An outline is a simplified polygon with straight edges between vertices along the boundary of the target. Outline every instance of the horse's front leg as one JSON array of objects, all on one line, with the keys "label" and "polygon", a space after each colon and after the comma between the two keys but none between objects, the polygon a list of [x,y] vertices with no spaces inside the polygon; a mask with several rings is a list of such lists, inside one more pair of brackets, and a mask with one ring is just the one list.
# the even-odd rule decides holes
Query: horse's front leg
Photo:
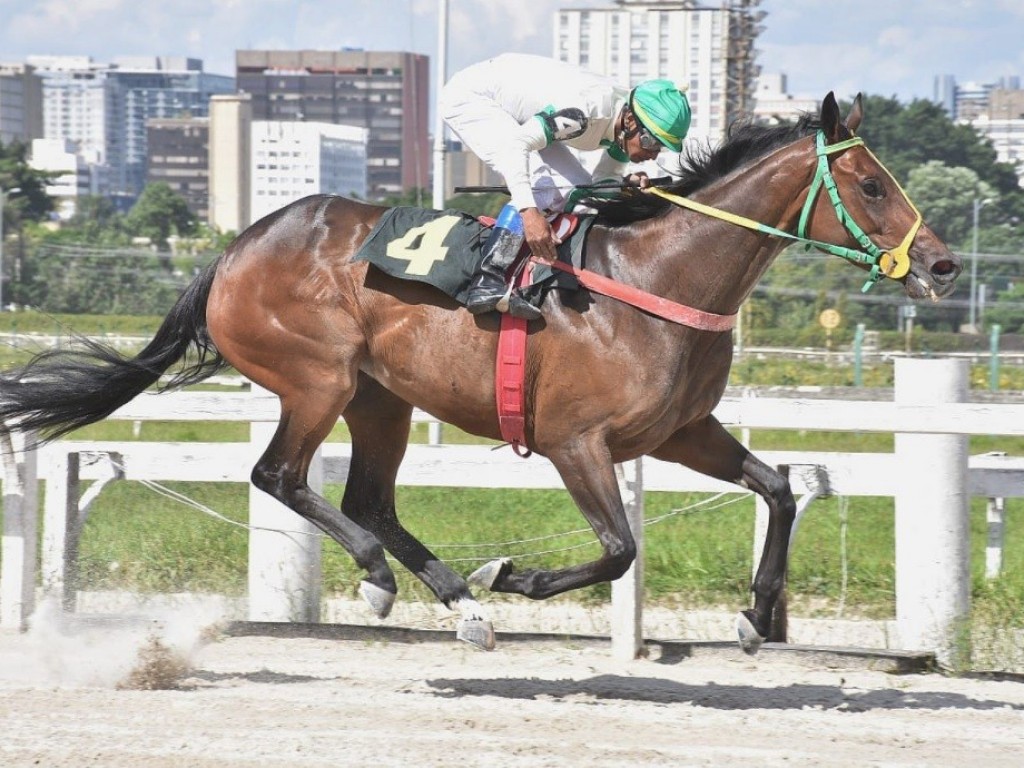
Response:
[{"label": "horse's front leg", "polygon": [[530,569],[519,571],[514,568],[511,559],[500,559],[487,564],[470,576],[470,582],[498,592],[517,593],[535,599],[543,599],[571,590],[616,579],[624,574],[636,556],[636,545],[631,533],[622,503],[611,457],[602,439],[589,438],[547,455],[560,474],[567,489],[578,507],[593,529],[602,547],[602,556],[597,560],[557,570]]},{"label": "horse's front leg", "polygon": [[788,480],[781,474],[758,459],[740,443],[711,415],[678,431],[651,455],[658,459],[677,462],[709,476],[748,488],[764,498],[769,508],[769,521],[764,550],[753,582],[754,608],[740,613],[737,626],[741,647],[747,654],[755,654],[768,635],[773,610],[785,583],[789,542],[795,511],[795,503]]}]

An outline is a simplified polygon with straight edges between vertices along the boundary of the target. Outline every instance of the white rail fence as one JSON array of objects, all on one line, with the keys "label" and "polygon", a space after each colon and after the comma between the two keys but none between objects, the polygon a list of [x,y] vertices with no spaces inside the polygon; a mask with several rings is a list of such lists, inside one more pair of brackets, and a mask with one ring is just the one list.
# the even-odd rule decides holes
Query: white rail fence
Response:
[{"label": "white rail fence", "polygon": [[[895,498],[897,631],[903,649],[935,651],[943,661],[956,652],[956,630],[969,613],[969,498],[975,496],[989,498],[988,574],[998,574],[1003,544],[1003,498],[1024,496],[1024,459],[995,455],[968,457],[968,435],[1024,435],[1024,404],[967,404],[967,364],[961,360],[897,360],[895,402],[869,402],[746,398],[722,401],[715,414],[724,424],[745,428],[896,432],[895,451],[889,454],[757,451],[766,463],[794,467],[789,477],[802,509],[822,491],[842,496],[890,496]],[[141,396],[110,417],[123,420],[243,421],[251,424],[251,442],[234,444],[59,441],[35,451],[17,451],[19,436],[4,437],[4,520],[0,599],[0,627],[23,627],[35,604],[37,572],[41,592],[62,597],[67,608],[73,607],[78,535],[88,506],[110,479],[248,482],[252,466],[269,439],[279,414],[277,399],[265,392],[213,393],[189,392]],[[320,546],[317,530],[265,494],[250,488],[249,615],[252,620],[317,621],[319,616]],[[397,479],[399,485],[539,489],[564,487],[554,467],[539,455],[524,461],[509,451],[474,445],[410,445]],[[643,564],[643,495],[645,491],[738,492],[738,488],[675,465],[648,458],[620,466],[620,483],[641,554],[631,571],[612,586],[613,652],[631,659],[642,646]],[[313,464],[311,485],[345,482],[351,446],[327,442]],[[35,477],[46,482],[40,552],[36,546],[39,524]],[[754,546],[758,558],[767,521],[766,506],[759,500]],[[95,481],[83,495],[81,481]]]}]

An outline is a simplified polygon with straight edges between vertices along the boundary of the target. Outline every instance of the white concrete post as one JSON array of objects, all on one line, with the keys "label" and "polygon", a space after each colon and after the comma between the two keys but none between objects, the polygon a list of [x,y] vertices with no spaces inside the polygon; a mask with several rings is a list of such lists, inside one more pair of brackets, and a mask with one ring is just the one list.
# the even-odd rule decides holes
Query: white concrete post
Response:
[{"label": "white concrete post", "polygon": [[42,548],[41,583],[43,594],[58,599],[64,610],[74,611],[77,594],[77,570],[79,531],[79,516],[78,511],[80,454],[63,451],[58,443],[45,449],[45,490],[43,535],[41,544]]},{"label": "white concrete post", "polygon": [[[319,529],[296,514],[272,497],[250,485],[249,490],[249,524],[254,527],[249,532],[249,567],[248,574],[249,608],[248,613],[250,621],[317,622],[320,617],[321,549],[322,542]],[[277,423],[253,422],[250,427],[253,464],[258,459],[269,443],[277,427]],[[318,493],[323,491],[323,461],[319,448],[309,470],[309,486]]]},{"label": "white concrete post", "polygon": [[637,659],[643,647],[643,610],[644,588],[643,580],[644,566],[644,502],[642,458],[615,466],[619,487],[629,524],[637,549],[636,559],[624,575],[611,583],[611,629],[612,651],[615,658],[626,661]]},{"label": "white concrete post", "polygon": [[1005,501],[1003,497],[988,498],[987,507],[987,527],[986,560],[985,574],[987,579],[994,579],[999,577],[1002,567],[1002,557],[1005,534],[1004,516],[1005,508]]},{"label": "white concrete post", "polygon": [[[896,594],[897,630],[903,649],[935,652],[941,664],[957,665],[968,651],[963,632],[969,613],[969,542],[968,439],[964,434],[895,434],[895,458],[891,471],[900,478],[895,503]],[[965,402],[968,389],[968,362],[948,359],[897,359],[895,367],[895,398],[897,406]]]},{"label": "white concrete post", "polygon": [[38,499],[37,486],[37,459],[35,450],[25,450],[25,446],[33,444],[37,439],[35,434],[10,433],[3,430],[0,434],[0,452],[3,463],[3,527],[0,548],[2,559],[0,566],[0,629],[24,630],[35,607],[35,582],[37,566]]}]

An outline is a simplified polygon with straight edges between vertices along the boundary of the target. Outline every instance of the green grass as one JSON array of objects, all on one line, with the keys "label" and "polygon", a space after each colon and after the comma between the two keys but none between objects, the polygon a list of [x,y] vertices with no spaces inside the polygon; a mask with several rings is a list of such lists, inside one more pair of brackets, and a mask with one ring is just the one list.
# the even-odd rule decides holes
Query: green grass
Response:
[{"label": "green grass", "polygon": [[[83,588],[168,592],[201,591],[241,594],[245,591],[247,532],[158,495],[134,482],[117,482],[105,490],[83,533],[80,558]],[[565,492],[432,488],[398,488],[398,504],[403,523],[463,575],[488,559],[511,555],[520,567],[557,568],[595,558],[600,551],[590,531],[564,535],[587,527]],[[651,600],[689,607],[716,606],[735,607],[746,604],[752,564],[753,500],[737,495],[715,510],[696,506],[706,495],[651,493],[646,495],[646,518],[658,518],[674,510],[688,509],[646,528],[646,586]],[[799,528],[790,568],[791,609],[800,615],[831,616],[844,601],[845,615],[878,618],[894,615],[894,543],[892,499],[860,498],[848,499],[847,584],[843,592],[839,500],[831,497],[813,502]],[[1002,606],[1000,613],[1018,618],[1024,605],[1024,551],[1012,545],[1024,535],[1024,501],[1007,500],[1007,543],[1003,575],[996,583],[984,580],[985,500],[976,499],[972,508],[972,588],[977,605]],[[166,483],[171,488],[240,523],[245,520],[248,492],[246,485],[226,483]],[[327,595],[353,595],[363,574],[333,541],[324,540],[324,590]],[[419,583],[395,563],[400,589],[407,599],[433,599]],[[573,595],[583,601],[605,600],[610,590],[602,584]],[[327,495],[334,503],[341,499],[342,486],[328,486]]]}]

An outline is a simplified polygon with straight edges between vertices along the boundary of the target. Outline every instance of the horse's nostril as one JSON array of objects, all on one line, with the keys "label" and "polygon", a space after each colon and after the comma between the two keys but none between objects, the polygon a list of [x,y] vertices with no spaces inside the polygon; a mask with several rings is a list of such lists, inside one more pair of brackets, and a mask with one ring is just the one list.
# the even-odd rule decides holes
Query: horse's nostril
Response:
[{"label": "horse's nostril", "polygon": [[931,275],[936,278],[952,278],[957,276],[960,271],[960,266],[956,261],[949,259],[943,259],[937,261],[931,266],[930,271]]}]

